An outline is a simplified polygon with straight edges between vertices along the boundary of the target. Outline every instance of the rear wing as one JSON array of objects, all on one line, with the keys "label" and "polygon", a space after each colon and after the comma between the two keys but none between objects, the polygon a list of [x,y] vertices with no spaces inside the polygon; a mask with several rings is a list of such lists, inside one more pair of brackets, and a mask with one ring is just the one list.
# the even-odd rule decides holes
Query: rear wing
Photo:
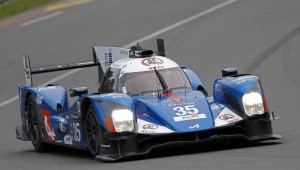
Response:
[{"label": "rear wing", "polygon": [[[100,84],[101,79],[104,74],[104,70],[105,70],[114,62],[121,59],[129,58],[131,57],[131,53],[138,52],[134,50],[133,51],[133,47],[130,49],[115,47],[111,47],[95,46],[93,48],[93,61],[80,62],[76,63],[68,64],[63,64],[52,66],[47,66],[37,67],[31,68],[30,61],[30,57],[28,56],[23,56],[23,60],[24,70],[25,74],[26,86],[33,86],[32,75],[37,74],[52,72],[59,71],[74,69],[98,66],[99,82]],[[161,56],[165,56],[164,43],[163,39],[157,39],[157,44],[158,52],[157,54]]]},{"label": "rear wing", "polygon": [[94,57],[94,61],[81,62],[70,64],[64,64],[52,66],[47,66],[37,67],[31,68],[30,61],[30,57],[28,56],[23,56],[24,71],[25,73],[26,86],[33,86],[32,75],[36,74],[52,72],[59,71],[74,69],[89,67],[95,66],[99,66],[99,63],[97,59],[95,58]]}]

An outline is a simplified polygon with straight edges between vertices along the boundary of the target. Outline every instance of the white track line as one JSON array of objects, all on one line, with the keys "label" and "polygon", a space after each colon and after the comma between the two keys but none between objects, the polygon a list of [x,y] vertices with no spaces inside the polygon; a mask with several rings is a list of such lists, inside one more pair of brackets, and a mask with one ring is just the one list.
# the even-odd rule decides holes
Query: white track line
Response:
[{"label": "white track line", "polygon": [[59,12],[55,12],[41,17],[25,22],[19,25],[23,27],[26,26],[39,22],[52,18],[59,15],[63,13],[63,11],[57,11]]},{"label": "white track line", "polygon": [[[229,0],[217,5],[213,7],[201,12],[194,15],[169,26],[155,32],[149,35],[134,41],[122,47],[127,48],[128,48],[137,43],[135,42],[142,42],[148,40],[166,32],[176,28],[187,23],[204,16],[213,12],[217,10],[233,3],[238,1],[240,0]],[[68,72],[60,76],[50,80],[38,86],[44,86],[48,84],[50,84],[57,81],[74,74],[78,72],[83,69],[77,69]],[[18,96],[15,96],[5,101],[0,103],[0,108],[4,106],[13,102],[18,99]]]}]

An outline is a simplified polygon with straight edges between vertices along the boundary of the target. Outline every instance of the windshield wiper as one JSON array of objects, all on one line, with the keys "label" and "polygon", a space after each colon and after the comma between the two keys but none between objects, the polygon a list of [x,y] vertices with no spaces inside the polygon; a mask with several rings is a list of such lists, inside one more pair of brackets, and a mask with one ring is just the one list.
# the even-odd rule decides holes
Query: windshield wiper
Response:
[{"label": "windshield wiper", "polygon": [[171,91],[168,87],[163,77],[159,71],[154,67],[154,70],[156,74],[163,89],[163,94],[168,93],[172,92]]}]

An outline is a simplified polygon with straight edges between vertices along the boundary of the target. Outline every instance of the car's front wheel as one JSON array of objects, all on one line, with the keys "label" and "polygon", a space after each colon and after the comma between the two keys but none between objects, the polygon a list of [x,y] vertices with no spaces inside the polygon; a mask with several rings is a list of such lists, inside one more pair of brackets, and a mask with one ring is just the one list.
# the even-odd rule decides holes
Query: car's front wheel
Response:
[{"label": "car's front wheel", "polygon": [[97,120],[95,111],[93,105],[89,106],[86,116],[86,134],[87,144],[90,151],[93,156],[96,156],[98,153],[99,155],[100,147],[100,129]]}]

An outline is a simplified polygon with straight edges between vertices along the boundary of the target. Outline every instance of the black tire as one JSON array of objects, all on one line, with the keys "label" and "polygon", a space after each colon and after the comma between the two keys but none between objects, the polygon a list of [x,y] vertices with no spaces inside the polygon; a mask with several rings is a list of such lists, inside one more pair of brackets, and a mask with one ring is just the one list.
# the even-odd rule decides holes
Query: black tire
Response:
[{"label": "black tire", "polygon": [[41,132],[38,120],[38,114],[35,103],[34,97],[31,94],[27,100],[26,108],[28,124],[28,129],[29,137],[31,140],[34,147],[37,152],[43,152],[47,151],[48,145],[42,142]]},{"label": "black tire", "polygon": [[96,118],[96,114],[93,106],[91,105],[90,105],[87,112],[86,117],[85,127],[86,131],[86,141],[90,152],[94,157],[99,154],[100,150],[100,141],[101,143],[100,134],[100,128]]}]

